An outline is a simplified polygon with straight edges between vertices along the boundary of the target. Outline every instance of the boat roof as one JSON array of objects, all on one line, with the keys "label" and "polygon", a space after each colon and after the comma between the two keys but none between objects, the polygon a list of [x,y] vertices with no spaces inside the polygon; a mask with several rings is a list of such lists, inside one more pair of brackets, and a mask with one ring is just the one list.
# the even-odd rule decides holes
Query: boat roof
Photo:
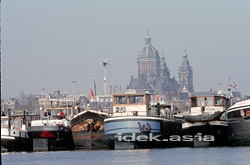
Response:
[{"label": "boat roof", "polygon": [[95,113],[100,114],[98,115],[103,115],[108,116],[108,114],[104,112],[102,112],[95,110],[87,110],[83,111],[74,116],[74,118],[75,118],[83,114],[88,112]]},{"label": "boat roof", "polygon": [[227,98],[224,96],[220,95],[216,95],[210,94],[212,95],[197,95],[189,97],[191,98],[195,98],[198,97],[196,98],[201,97],[220,97]]},{"label": "boat roof", "polygon": [[136,95],[134,96],[141,95],[153,95],[150,93],[146,92],[144,93],[130,93],[118,94],[114,94],[111,96],[125,96]]},{"label": "boat roof", "polygon": [[228,109],[228,112],[237,110],[242,109],[250,108],[250,99],[242,101],[236,103]]}]

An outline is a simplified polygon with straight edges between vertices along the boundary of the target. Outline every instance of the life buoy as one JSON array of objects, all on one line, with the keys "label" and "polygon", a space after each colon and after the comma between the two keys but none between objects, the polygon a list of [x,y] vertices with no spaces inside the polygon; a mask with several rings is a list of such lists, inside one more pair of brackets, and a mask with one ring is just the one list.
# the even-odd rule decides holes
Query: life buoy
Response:
[{"label": "life buoy", "polygon": [[246,111],[246,116],[250,116],[250,111]]}]

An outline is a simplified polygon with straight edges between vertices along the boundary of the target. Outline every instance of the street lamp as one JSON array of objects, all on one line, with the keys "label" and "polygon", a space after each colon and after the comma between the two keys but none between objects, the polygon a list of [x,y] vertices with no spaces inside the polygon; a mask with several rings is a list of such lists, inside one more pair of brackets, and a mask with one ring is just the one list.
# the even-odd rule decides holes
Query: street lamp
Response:
[{"label": "street lamp", "polygon": [[75,101],[76,99],[75,96],[76,98],[75,93],[75,88],[74,83],[75,85],[77,81],[71,81],[73,88],[73,105],[75,105]]}]

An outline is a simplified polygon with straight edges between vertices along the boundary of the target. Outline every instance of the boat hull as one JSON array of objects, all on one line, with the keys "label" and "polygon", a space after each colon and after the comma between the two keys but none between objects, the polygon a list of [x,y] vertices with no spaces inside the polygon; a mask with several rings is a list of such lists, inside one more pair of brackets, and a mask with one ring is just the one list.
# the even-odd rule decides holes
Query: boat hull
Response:
[{"label": "boat hull", "polygon": [[100,131],[96,132],[90,131],[89,132],[85,130],[83,131],[73,131],[72,133],[74,141],[75,148],[81,149],[82,148],[105,148],[109,147],[107,145],[106,139],[104,135],[104,131]]},{"label": "boat hull", "polygon": [[1,128],[1,146],[2,146],[8,150],[9,152],[14,151],[32,151],[32,141],[29,137],[27,133],[27,131],[15,129],[10,129],[10,131],[9,132],[8,128]]},{"label": "boat hull", "polygon": [[9,153],[10,152],[15,151],[15,152],[20,151],[32,151],[32,143],[31,139],[27,138],[18,137],[3,135],[1,135],[1,146],[7,149]]},{"label": "boat hull", "polygon": [[105,139],[104,132],[104,120],[107,116],[107,114],[99,112],[99,111],[88,110],[83,112],[79,114],[71,120],[71,127],[75,148],[81,149],[88,148],[106,148],[108,147],[106,137]]},{"label": "boat hull", "polygon": [[244,119],[243,118],[236,120],[232,120],[228,121],[228,127],[229,137],[229,141],[230,145],[249,146],[250,146],[250,119]]},{"label": "boat hull", "polygon": [[30,138],[31,136],[33,143],[33,150],[36,151],[44,151],[65,150],[69,150],[74,149],[74,146],[72,137],[72,133],[70,127],[60,126],[56,125],[58,126],[35,126],[28,128],[28,134]]},{"label": "boat hull", "polygon": [[[182,124],[182,132],[183,136],[188,137],[186,136],[191,136],[193,140],[187,141],[185,141],[186,145],[189,146],[196,147],[196,144],[200,143],[207,142],[207,146],[213,147],[214,146],[224,146],[228,145],[228,126],[226,121],[222,121],[218,120],[217,121],[201,122],[194,122],[192,123],[186,122]],[[214,136],[214,139],[210,138],[212,134],[213,138]]]},{"label": "boat hull", "polygon": [[[110,148],[114,148],[114,142],[129,142],[134,144],[134,148],[158,148],[176,146],[181,146],[179,141],[177,145],[176,142],[163,141],[163,139],[167,138],[171,135],[175,135],[180,134],[181,127],[180,123],[162,118],[157,117],[141,116],[131,116],[127,117],[120,117],[112,118],[104,120],[105,130],[104,129],[105,135],[109,141]],[[153,138],[151,137],[157,137],[157,141]]]}]

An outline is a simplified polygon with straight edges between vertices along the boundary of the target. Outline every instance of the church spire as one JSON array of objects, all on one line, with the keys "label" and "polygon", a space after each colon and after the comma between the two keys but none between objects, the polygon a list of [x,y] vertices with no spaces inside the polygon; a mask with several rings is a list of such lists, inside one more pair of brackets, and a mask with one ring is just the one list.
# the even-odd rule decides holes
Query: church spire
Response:
[{"label": "church spire", "polygon": [[147,45],[151,46],[151,37],[149,35],[149,30],[147,30],[147,36],[145,38],[145,45]]},{"label": "church spire", "polygon": [[187,58],[188,56],[186,50],[184,50],[184,56],[183,57]]},{"label": "church spire", "polygon": [[193,86],[193,73],[192,68],[189,63],[187,52],[188,51],[184,50],[184,54],[181,66],[179,68],[179,83],[182,90],[185,87],[189,92],[193,92],[194,91]]}]

